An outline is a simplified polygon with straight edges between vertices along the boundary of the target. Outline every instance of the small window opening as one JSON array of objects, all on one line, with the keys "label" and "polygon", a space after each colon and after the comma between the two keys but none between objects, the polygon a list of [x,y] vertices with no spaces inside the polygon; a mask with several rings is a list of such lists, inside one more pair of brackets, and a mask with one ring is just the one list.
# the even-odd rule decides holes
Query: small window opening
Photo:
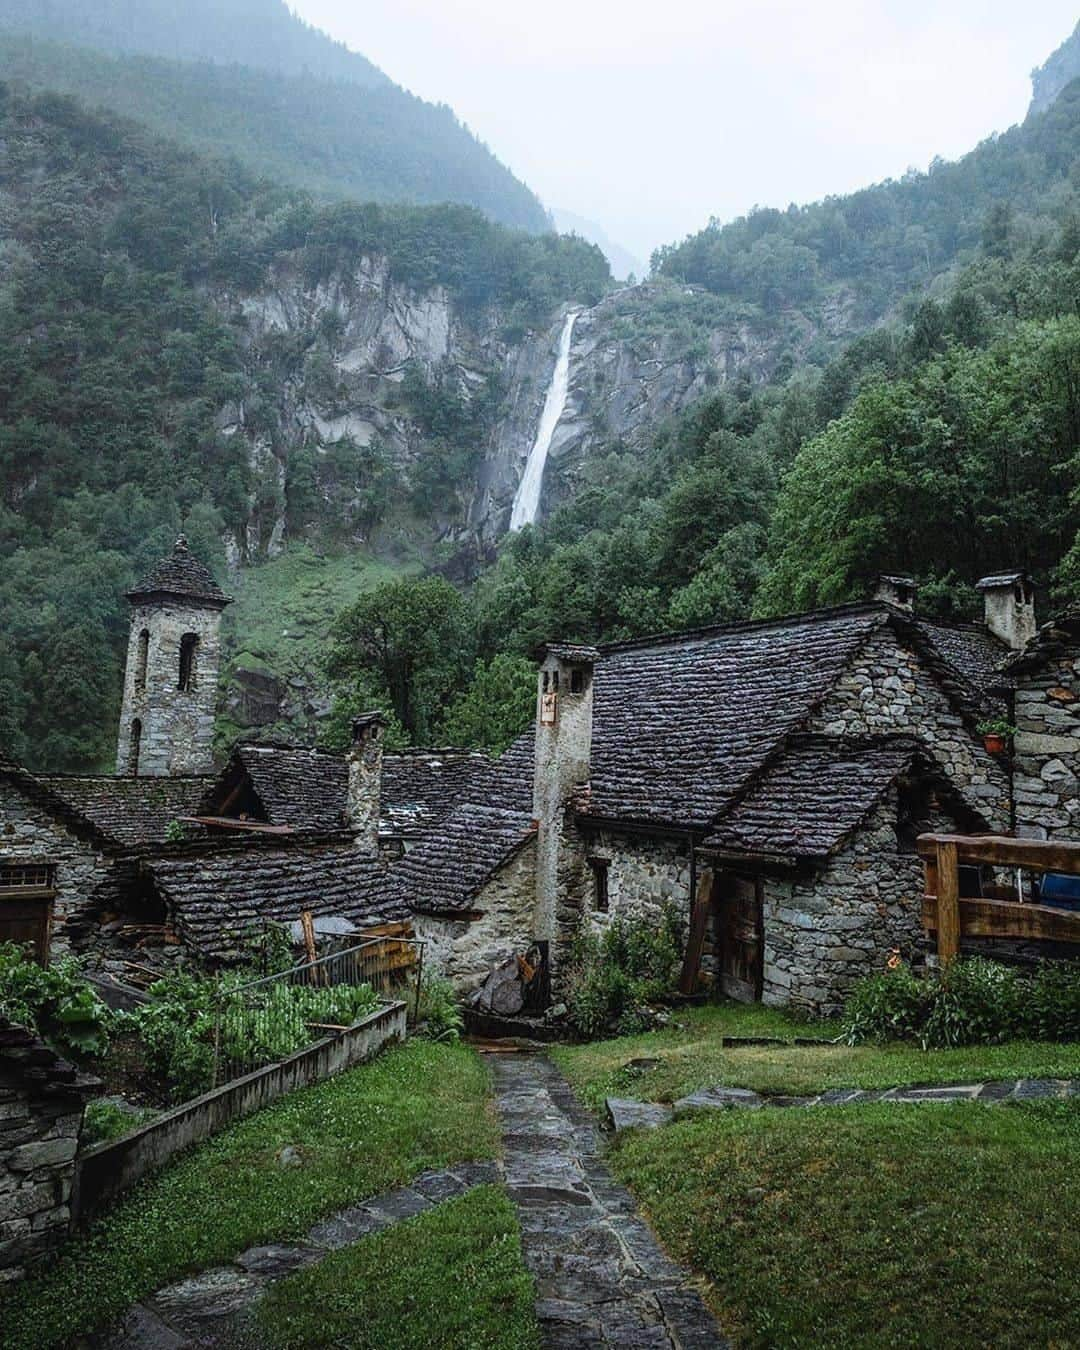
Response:
[{"label": "small window opening", "polygon": [[149,629],[143,629],[139,635],[137,653],[135,677],[135,689],[140,692],[145,690],[147,681],[148,655],[150,636]]},{"label": "small window opening", "polygon": [[579,669],[574,669],[571,673],[571,681],[570,692],[576,694],[581,694],[584,690],[585,681],[583,671]]},{"label": "small window opening", "polygon": [[549,674],[546,670],[542,672],[542,691],[546,694],[549,690]]},{"label": "small window opening", "polygon": [[551,688],[553,692],[558,692],[559,688],[559,674],[558,670],[552,671],[551,682]]},{"label": "small window opening", "polygon": [[597,912],[608,913],[609,905],[609,876],[610,860],[600,858],[590,858],[589,864],[593,874],[593,909]]},{"label": "small window opening", "polygon": [[198,634],[188,633],[181,637],[179,667],[178,688],[182,691],[189,692],[195,689],[197,676],[197,655],[199,640]]},{"label": "small window opening", "polygon": [[131,724],[128,755],[128,773],[134,776],[138,775],[141,744],[142,726],[141,719],[135,717]]},{"label": "small window opening", "polygon": [[0,867],[0,895],[27,897],[50,897],[55,889],[56,864],[30,860],[24,863],[6,863]]}]

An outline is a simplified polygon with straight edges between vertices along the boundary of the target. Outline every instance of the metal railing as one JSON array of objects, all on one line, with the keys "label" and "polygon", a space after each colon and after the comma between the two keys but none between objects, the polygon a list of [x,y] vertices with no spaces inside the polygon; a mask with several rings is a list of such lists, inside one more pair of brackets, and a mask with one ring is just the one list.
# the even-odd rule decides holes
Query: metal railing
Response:
[{"label": "metal railing", "polygon": [[323,1038],[346,1031],[361,1018],[395,1000],[407,1001],[414,1020],[419,1004],[424,944],[416,939],[396,936],[375,936],[353,947],[241,985],[220,987],[214,1006],[212,1086],[216,1087],[282,1059]]}]

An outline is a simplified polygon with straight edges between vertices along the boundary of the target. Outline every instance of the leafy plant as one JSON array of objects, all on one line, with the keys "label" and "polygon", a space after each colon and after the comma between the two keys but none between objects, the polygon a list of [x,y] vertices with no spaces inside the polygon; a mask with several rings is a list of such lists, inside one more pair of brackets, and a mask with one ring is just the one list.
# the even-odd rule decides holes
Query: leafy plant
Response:
[{"label": "leafy plant", "polygon": [[654,1020],[649,1005],[673,990],[680,964],[681,926],[675,907],[667,904],[663,909],[659,925],[650,917],[616,918],[600,933],[585,925],[579,931],[573,944],[567,982],[567,1002],[570,1022],[583,1037],[594,1038],[608,1033],[627,1034],[647,1028]]},{"label": "leafy plant", "polygon": [[844,1011],[844,1034],[849,1045],[864,1041],[908,1039],[917,1036],[923,1020],[924,985],[905,964],[901,964],[885,972],[864,978],[857,983],[847,1001]]},{"label": "leafy plant", "polygon": [[434,975],[430,975],[424,978],[421,986],[417,1022],[425,1027],[425,1036],[435,1041],[456,1042],[460,1037],[464,1024],[461,1010],[454,987],[450,981]]},{"label": "leafy plant", "polygon": [[1003,718],[994,718],[978,722],[976,729],[979,735],[986,736],[999,736],[1008,738],[1016,734],[1016,727]]},{"label": "leafy plant", "polygon": [[151,1111],[125,1111],[113,1102],[102,1100],[89,1103],[84,1114],[81,1142],[85,1146],[104,1142],[119,1138],[136,1129],[155,1114]]},{"label": "leafy plant", "polygon": [[63,1052],[101,1055],[107,1047],[115,1017],[83,976],[79,963],[73,958],[60,959],[45,969],[33,961],[25,948],[13,943],[0,944],[0,1015],[39,1034]]},{"label": "leafy plant", "polygon": [[1026,1026],[1031,1035],[1044,1039],[1080,1040],[1080,961],[1042,963],[1030,980],[1024,1000]]}]

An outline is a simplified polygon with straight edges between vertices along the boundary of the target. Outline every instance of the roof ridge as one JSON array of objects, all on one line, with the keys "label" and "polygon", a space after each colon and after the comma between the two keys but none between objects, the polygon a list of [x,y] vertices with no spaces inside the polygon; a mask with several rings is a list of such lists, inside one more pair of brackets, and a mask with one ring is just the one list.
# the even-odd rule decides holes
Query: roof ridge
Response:
[{"label": "roof ridge", "polygon": [[769,618],[749,619],[691,629],[660,633],[617,642],[599,644],[597,649],[602,657],[614,653],[651,647],[669,646],[682,642],[701,640],[728,634],[797,626],[849,615],[880,613],[884,615],[897,609],[881,601],[860,601],[825,607]]}]

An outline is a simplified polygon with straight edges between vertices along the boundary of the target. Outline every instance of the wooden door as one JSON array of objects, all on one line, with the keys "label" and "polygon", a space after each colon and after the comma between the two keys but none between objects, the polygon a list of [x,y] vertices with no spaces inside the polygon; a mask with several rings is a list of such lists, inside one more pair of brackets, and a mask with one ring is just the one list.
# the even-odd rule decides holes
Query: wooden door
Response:
[{"label": "wooden door", "polygon": [[723,993],[741,1002],[755,1002],[761,998],[763,975],[763,934],[761,881],[728,873],[719,873],[716,880],[720,937],[720,986]]},{"label": "wooden door", "polygon": [[48,960],[52,909],[52,899],[29,897],[0,898],[0,943],[7,942],[30,944],[35,958],[40,964],[47,964]]}]

